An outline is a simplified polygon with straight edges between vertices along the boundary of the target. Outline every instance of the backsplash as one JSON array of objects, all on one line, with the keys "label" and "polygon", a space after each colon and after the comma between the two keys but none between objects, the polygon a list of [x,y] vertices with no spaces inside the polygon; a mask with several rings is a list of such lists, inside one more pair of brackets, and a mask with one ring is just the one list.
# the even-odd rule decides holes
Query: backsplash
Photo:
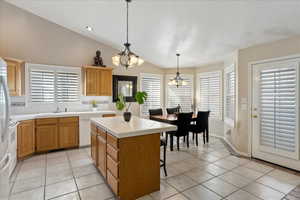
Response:
[{"label": "backsplash", "polygon": [[58,107],[60,111],[65,111],[65,107],[68,111],[88,111],[92,110],[91,100],[95,100],[97,104],[97,110],[115,110],[112,101],[112,97],[108,96],[82,96],[80,102],[76,103],[70,103],[48,104],[37,104],[33,105],[26,102],[26,100],[25,96],[20,96],[22,97],[11,97],[11,113],[12,115],[21,114],[42,113],[49,112],[53,112],[57,110]]}]

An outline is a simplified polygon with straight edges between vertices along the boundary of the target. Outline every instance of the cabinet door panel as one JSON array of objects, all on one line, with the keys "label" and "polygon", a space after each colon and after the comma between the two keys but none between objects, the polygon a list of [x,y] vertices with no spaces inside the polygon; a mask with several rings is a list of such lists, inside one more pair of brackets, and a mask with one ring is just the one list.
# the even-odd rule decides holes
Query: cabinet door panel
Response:
[{"label": "cabinet door panel", "polygon": [[58,149],[59,145],[58,144],[58,136],[57,125],[55,124],[53,125],[49,125],[37,126],[36,131],[36,147],[38,152],[52,150]]},{"label": "cabinet door panel", "polygon": [[95,131],[92,127],[91,130],[91,155],[92,159],[97,166],[97,134],[96,129]]},{"label": "cabinet door panel", "polygon": [[110,70],[103,70],[101,71],[100,88],[100,92],[101,96],[112,96],[112,71]]},{"label": "cabinet door panel", "polygon": [[97,166],[100,171],[105,178],[106,176],[106,142],[101,136],[97,136],[97,144],[98,154],[97,158],[98,156],[98,161]]},{"label": "cabinet door panel", "polygon": [[95,69],[86,69],[86,81],[85,79],[86,85],[86,96],[99,96],[99,83],[100,77],[99,70]]},{"label": "cabinet door panel", "polygon": [[62,148],[67,148],[74,147],[78,146],[78,137],[79,129],[78,124],[77,122],[73,123],[75,122],[71,123],[60,123],[59,126],[59,147]]},{"label": "cabinet door panel", "polygon": [[7,77],[9,92],[11,96],[21,96],[21,63],[20,63],[16,61],[9,60],[5,60],[7,64]]},{"label": "cabinet door panel", "polygon": [[17,130],[17,156],[19,159],[25,157],[34,153],[35,151],[35,138],[34,121],[32,120],[26,120],[28,121],[24,121],[19,124]]}]

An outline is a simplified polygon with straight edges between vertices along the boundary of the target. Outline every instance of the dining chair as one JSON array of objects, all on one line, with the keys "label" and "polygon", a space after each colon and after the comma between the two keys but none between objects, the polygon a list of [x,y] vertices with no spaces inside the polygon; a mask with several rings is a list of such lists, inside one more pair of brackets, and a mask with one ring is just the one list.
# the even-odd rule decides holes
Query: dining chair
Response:
[{"label": "dining chair", "polygon": [[177,119],[175,123],[176,126],[177,124],[177,131],[166,132],[168,133],[166,134],[170,136],[170,150],[173,151],[173,138],[174,136],[177,137],[177,148],[178,152],[180,150],[179,145],[179,144],[180,137],[187,137],[187,147],[189,147],[189,127],[192,120],[193,112],[189,112],[191,113],[179,113]]},{"label": "dining chair", "polygon": [[172,114],[179,113],[179,107],[174,107],[176,108],[166,108],[167,114]]},{"label": "dining chair", "polygon": [[196,137],[196,146],[198,146],[198,134],[203,133],[203,142],[204,144],[209,142],[208,122],[208,120],[210,111],[198,111],[196,121],[195,119],[196,123],[195,124],[191,124],[189,127],[189,131],[193,133],[193,141]]},{"label": "dining chair", "polygon": [[[167,176],[166,163],[166,153],[167,143],[166,139],[162,138],[160,138],[160,146],[163,146],[163,159],[160,159],[160,167],[163,167],[165,175],[166,176]],[[156,115],[163,115],[163,111],[160,107],[160,109],[149,109],[149,114],[151,120],[151,116]]]}]

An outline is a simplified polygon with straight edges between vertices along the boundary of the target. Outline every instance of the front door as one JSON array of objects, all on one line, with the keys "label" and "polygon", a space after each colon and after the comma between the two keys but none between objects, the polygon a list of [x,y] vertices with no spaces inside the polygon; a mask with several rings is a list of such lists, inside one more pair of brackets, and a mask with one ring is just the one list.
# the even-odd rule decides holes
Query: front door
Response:
[{"label": "front door", "polygon": [[265,63],[252,65],[252,120],[252,156],[267,161],[298,170],[300,169],[299,152],[299,60],[294,59],[280,62],[267,62]]}]

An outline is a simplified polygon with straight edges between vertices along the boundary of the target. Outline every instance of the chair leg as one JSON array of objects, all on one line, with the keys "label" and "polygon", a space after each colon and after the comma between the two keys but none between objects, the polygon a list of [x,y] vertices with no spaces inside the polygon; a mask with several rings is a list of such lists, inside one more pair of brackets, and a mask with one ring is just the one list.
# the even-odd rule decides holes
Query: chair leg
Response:
[{"label": "chair leg", "polygon": [[170,136],[170,151],[173,151],[173,134],[169,134]]},{"label": "chair leg", "polygon": [[194,142],[195,135],[194,131],[192,137],[192,138]]},{"label": "chair leg", "polygon": [[209,131],[207,129],[206,134],[206,142],[209,143]]},{"label": "chair leg", "polygon": [[184,135],[183,141],[184,143],[186,139]]},{"label": "chair leg", "polygon": [[167,132],[165,133],[166,145],[168,145],[168,136]]},{"label": "chair leg", "polygon": [[187,146],[189,149],[189,132],[186,137],[187,137]]},{"label": "chair leg", "polygon": [[198,133],[196,133],[196,146],[198,146]]},{"label": "chair leg", "polygon": [[205,144],[206,143],[205,140],[205,131],[203,134],[203,143]]},{"label": "chair leg", "polygon": [[177,150],[179,151],[180,150],[179,145],[179,141],[180,137],[177,137]]},{"label": "chair leg", "polygon": [[163,163],[164,165],[163,168],[164,166],[164,170],[165,176],[167,176],[166,163],[166,151],[167,145],[164,145],[164,150],[163,155],[164,159],[163,157],[164,161]]}]

